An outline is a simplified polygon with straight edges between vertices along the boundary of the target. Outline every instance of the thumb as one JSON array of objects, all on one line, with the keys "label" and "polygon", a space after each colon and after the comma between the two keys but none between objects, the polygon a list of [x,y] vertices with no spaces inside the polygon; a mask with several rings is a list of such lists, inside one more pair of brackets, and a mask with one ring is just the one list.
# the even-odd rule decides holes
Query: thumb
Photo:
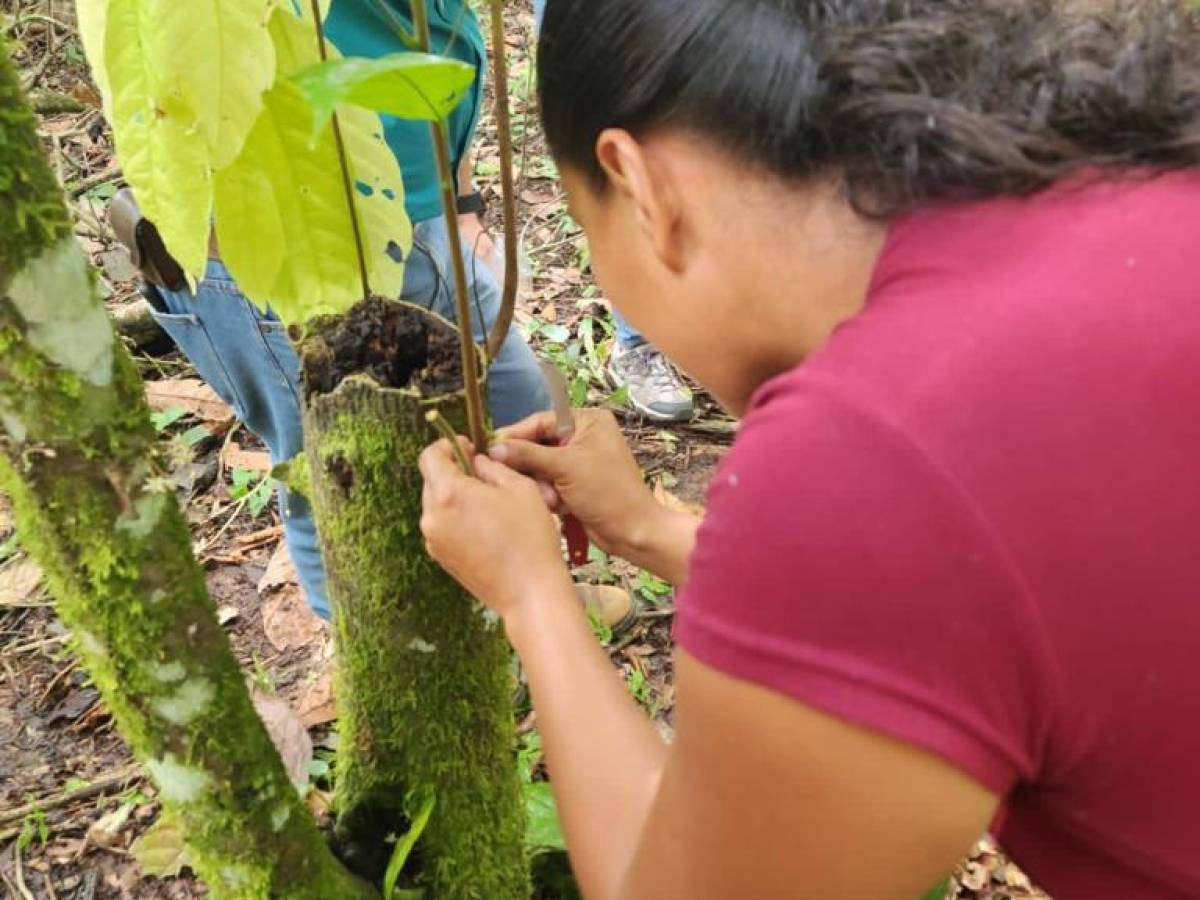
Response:
[{"label": "thumb", "polygon": [[554,482],[561,472],[562,449],[519,440],[509,440],[493,445],[488,452],[491,459],[512,469],[539,480]]}]

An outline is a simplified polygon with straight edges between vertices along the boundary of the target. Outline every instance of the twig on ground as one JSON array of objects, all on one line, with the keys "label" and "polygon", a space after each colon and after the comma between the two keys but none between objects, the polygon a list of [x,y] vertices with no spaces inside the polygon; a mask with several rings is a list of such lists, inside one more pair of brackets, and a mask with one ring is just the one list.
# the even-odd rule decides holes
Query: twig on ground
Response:
[{"label": "twig on ground", "polygon": [[119,179],[122,175],[121,169],[115,165],[111,165],[103,171],[94,174],[72,185],[67,188],[72,198],[76,199],[91,190],[107,182]]},{"label": "twig on ground", "polygon": [[83,112],[86,108],[81,102],[67,94],[57,91],[48,90],[31,93],[30,102],[35,112],[42,115]]},{"label": "twig on ground", "polygon": [[17,655],[39,649],[43,647],[65,642],[69,639],[69,635],[63,634],[33,641],[20,645],[4,649],[5,655]]},{"label": "twig on ground", "polygon": [[28,888],[24,880],[23,869],[22,850],[20,846],[15,844],[13,848],[14,866],[14,874],[15,884],[19,894],[25,900],[36,900]]},{"label": "twig on ground", "polygon": [[141,768],[134,763],[121,770],[100,778],[83,787],[73,791],[65,791],[5,810],[0,809],[0,826],[23,820],[26,816],[39,811],[44,812],[98,796],[124,786],[130,781],[141,776]]},{"label": "twig on ground", "polygon": [[78,667],[79,661],[75,659],[61,669],[51,680],[38,699],[35,704],[35,708],[39,708],[43,705],[54,689],[66,676]]}]

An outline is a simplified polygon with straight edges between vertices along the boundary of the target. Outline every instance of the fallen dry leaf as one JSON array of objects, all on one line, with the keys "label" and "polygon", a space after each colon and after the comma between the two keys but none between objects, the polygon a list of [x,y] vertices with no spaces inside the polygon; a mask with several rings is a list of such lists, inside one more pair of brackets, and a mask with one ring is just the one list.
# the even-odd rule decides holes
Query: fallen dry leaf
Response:
[{"label": "fallen dry leaf", "polygon": [[22,559],[0,570],[0,607],[19,605],[31,597],[37,590],[41,582],[43,573],[40,567],[30,559]]},{"label": "fallen dry leaf", "polygon": [[313,745],[305,726],[297,712],[283,698],[254,689],[252,696],[253,704],[281,758],[292,782],[298,786],[306,785],[308,781],[308,767],[313,758]]},{"label": "fallen dry leaf", "polygon": [[222,462],[228,469],[238,469],[261,473],[269,473],[273,467],[269,454],[264,451],[251,451],[245,450],[236,442],[229,442],[224,448],[221,455]]},{"label": "fallen dry leaf", "polygon": [[264,574],[258,583],[257,589],[260,594],[266,594],[275,589],[288,585],[298,585],[297,574],[285,541],[280,541],[269,562]]},{"label": "fallen dry leaf", "polygon": [[106,814],[91,824],[88,828],[86,834],[88,841],[96,845],[109,848],[117,846],[120,842],[121,833],[129,819],[134,807],[133,803],[124,803],[116,809]]},{"label": "fallen dry leaf", "polygon": [[333,688],[333,678],[332,671],[326,671],[318,679],[302,696],[298,704],[298,712],[305,726],[311,728],[327,724],[337,719]]},{"label": "fallen dry leaf", "polygon": [[182,408],[204,421],[223,427],[231,426],[235,418],[233,411],[208,385],[197,379],[169,379],[161,381],[146,383],[146,399],[151,408],[157,411],[162,411],[175,408]]},{"label": "fallen dry leaf", "polygon": [[269,642],[279,651],[304,647],[324,632],[325,626],[321,619],[313,613],[299,587],[289,585],[265,597],[262,604],[263,627]]},{"label": "fallen dry leaf", "polygon": [[156,822],[131,845],[130,851],[146,875],[162,878],[173,878],[179,875],[184,867],[190,864],[179,824],[168,813],[163,813]]}]

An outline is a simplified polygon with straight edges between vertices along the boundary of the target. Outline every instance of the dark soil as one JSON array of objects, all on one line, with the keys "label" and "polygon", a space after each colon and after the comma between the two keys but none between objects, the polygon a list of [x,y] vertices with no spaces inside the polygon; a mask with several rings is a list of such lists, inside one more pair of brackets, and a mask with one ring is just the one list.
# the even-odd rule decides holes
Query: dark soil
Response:
[{"label": "dark soil", "polygon": [[462,389],[463,383],[458,332],[446,321],[417,307],[374,296],[358,304],[346,316],[319,319],[300,343],[306,396],[329,394],[347,378],[354,375],[368,375],[384,388],[419,388],[423,395],[431,397],[454,393]]}]

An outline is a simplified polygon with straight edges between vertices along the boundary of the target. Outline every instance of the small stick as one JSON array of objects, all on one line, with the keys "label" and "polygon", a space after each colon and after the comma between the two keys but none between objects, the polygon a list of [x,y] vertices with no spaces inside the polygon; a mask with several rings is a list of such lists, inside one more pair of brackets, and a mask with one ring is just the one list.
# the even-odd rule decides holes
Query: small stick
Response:
[{"label": "small stick", "polygon": [[426,421],[439,432],[439,434],[449,442],[460,467],[469,477],[476,477],[476,473],[472,462],[466,454],[454,430],[444,416],[438,410],[432,410],[426,414]]},{"label": "small stick", "polygon": [[503,225],[505,241],[505,272],[501,305],[486,345],[488,364],[495,360],[508,336],[513,320],[519,283],[519,248],[512,131],[509,103],[508,74],[503,0],[491,0],[493,87],[501,172],[501,191],[503,203]]},{"label": "small stick", "polygon": [[131,765],[121,771],[104,777],[75,791],[65,792],[16,807],[0,811],[0,825],[23,820],[26,816],[39,810],[47,811],[65,806],[77,801],[84,800],[103,794],[140,776],[140,768],[136,765]]}]

